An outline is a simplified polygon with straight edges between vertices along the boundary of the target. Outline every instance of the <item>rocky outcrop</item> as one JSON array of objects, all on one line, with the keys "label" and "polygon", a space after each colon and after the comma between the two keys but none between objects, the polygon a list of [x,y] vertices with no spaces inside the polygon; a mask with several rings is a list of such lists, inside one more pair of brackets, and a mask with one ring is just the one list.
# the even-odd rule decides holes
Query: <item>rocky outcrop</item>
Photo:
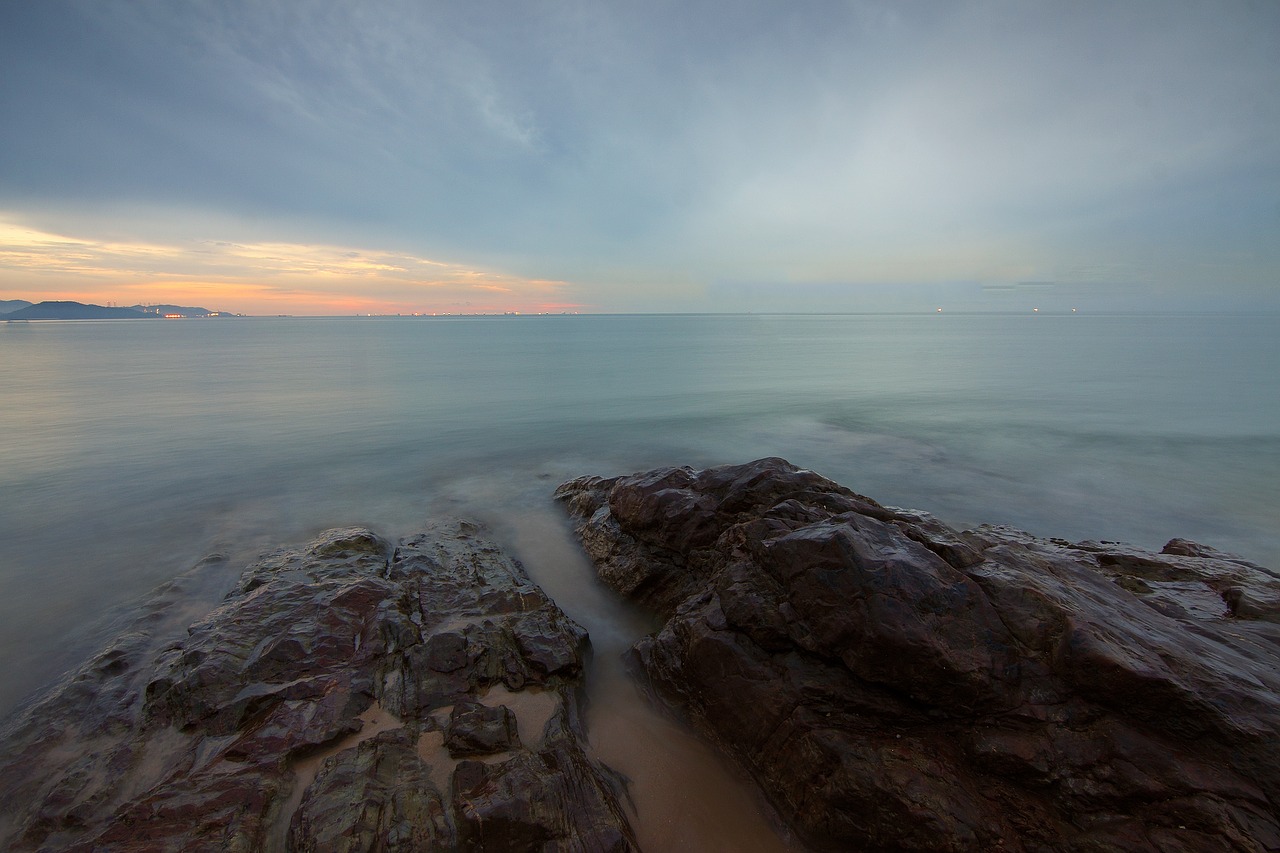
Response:
[{"label": "rocky outcrop", "polygon": [[558,490],[602,579],[624,595],[661,613],[666,625],[631,649],[629,661],[655,697],[679,712],[744,766],[801,837],[820,850],[1200,851],[1280,850],[1280,575],[1238,558],[1177,539],[1158,554],[1114,543],[1050,541],[999,526],[958,533],[925,513],[889,508],[778,458],[710,469],[667,468],[626,477],[574,479]]},{"label": "rocky outcrop", "polygon": [[464,521],[403,540],[394,548],[367,529],[331,530],[302,549],[277,552],[247,569],[221,606],[190,626],[187,637],[159,649],[149,627],[172,601],[161,594],[134,628],[11,726],[0,747],[0,847],[7,850],[148,851],[261,851],[478,850],[627,851],[635,844],[622,805],[621,779],[586,754],[580,713],[585,636],[514,563]]}]

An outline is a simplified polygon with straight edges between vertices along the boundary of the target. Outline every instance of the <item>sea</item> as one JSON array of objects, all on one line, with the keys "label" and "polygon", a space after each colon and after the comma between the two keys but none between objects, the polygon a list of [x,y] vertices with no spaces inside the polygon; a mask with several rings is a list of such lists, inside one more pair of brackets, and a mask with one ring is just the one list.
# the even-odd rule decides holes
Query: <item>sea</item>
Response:
[{"label": "sea", "polygon": [[[955,527],[1005,523],[1044,537],[1117,540],[1157,549],[1173,536],[1189,538],[1280,568],[1280,315],[952,314],[884,315],[579,315],[474,317],[249,318],[0,323],[0,716],[16,714],[113,635],[152,589],[178,576],[187,577],[194,611],[211,608],[253,557],[335,526],[365,524],[392,538],[414,533],[431,518],[460,515],[481,522],[594,638],[590,734],[595,751],[631,778],[642,844],[650,849],[781,851],[793,845],[743,779],[676,721],[649,708],[617,661],[622,649],[655,626],[596,582],[552,493],[558,483],[583,474],[610,476],[669,465],[707,466],[778,455],[887,504],[927,510]],[[228,568],[189,574],[210,553],[226,554]]]}]

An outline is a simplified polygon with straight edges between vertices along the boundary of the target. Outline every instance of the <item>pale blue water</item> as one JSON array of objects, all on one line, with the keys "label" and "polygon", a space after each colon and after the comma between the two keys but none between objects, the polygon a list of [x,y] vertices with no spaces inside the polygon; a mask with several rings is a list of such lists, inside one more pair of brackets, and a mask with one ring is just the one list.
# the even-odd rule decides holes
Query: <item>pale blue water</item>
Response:
[{"label": "pale blue water", "polygon": [[496,522],[547,508],[553,485],[579,473],[617,474],[663,464],[707,465],[778,454],[885,502],[927,509],[953,524],[1010,523],[1043,535],[1120,539],[1157,547],[1173,536],[1193,537],[1274,566],[1280,564],[1280,323],[1276,316],[862,316],[631,316],[415,319],[271,319],[0,324],[0,670],[0,712],[72,662],[95,622],[216,548],[243,558],[336,524],[369,523],[393,535],[407,533],[431,512],[462,511]]},{"label": "pale blue water", "polygon": [[[549,496],[558,482],[582,474],[618,474],[665,464],[710,465],[778,454],[887,503],[926,509],[953,524],[1009,523],[1048,537],[1119,539],[1157,548],[1174,535],[1194,538],[1273,566],[1280,565],[1280,323],[1276,316],[897,316],[663,316],[0,323],[0,715],[49,683],[109,634],[133,601],[214,550],[229,552],[232,567],[329,526],[366,523],[393,537],[412,532],[434,513],[464,514],[484,520],[611,658],[645,626],[595,583]],[[712,761],[669,729],[646,741],[659,722],[639,714],[615,667],[594,699],[597,749],[636,780],[637,800],[652,818],[641,836],[655,849],[776,849],[777,840],[728,796],[712,804],[702,793],[726,787]],[[206,579],[211,602],[231,579],[226,572]],[[701,822],[677,811],[700,797]]]}]

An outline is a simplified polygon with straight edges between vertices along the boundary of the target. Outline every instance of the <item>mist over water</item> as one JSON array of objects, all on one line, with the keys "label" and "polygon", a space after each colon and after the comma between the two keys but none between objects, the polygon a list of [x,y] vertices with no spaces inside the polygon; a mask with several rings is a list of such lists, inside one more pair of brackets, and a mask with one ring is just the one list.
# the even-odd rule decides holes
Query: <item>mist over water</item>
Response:
[{"label": "mist over water", "polygon": [[667,827],[646,827],[650,842],[712,849],[695,819],[677,814],[664,780],[716,772],[712,758],[674,729],[662,730],[674,753],[637,755],[637,732],[670,725],[642,709],[615,663],[618,654],[653,625],[596,583],[551,495],[558,482],[583,474],[614,475],[666,464],[712,465],[777,454],[886,503],[926,509],[952,524],[1008,523],[1048,537],[1117,539],[1157,548],[1174,536],[1190,537],[1269,565],[1280,566],[1280,319],[1275,316],[850,315],[846,316],[599,316],[0,323],[0,670],[0,715],[47,685],[107,636],[140,597],[216,550],[231,559],[204,579],[203,594],[214,603],[244,565],[265,550],[299,543],[325,527],[364,523],[393,538],[415,532],[433,515],[462,515],[483,521],[568,613],[590,630],[596,652],[591,726],[598,751],[636,779],[637,802],[667,816]]}]

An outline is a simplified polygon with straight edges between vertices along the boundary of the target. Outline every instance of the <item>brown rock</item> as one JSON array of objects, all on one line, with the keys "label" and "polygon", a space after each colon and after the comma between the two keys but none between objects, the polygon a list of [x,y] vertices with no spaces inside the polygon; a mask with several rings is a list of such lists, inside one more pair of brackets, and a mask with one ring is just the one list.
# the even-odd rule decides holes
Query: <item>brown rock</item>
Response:
[{"label": "brown rock", "polygon": [[[585,636],[512,561],[463,521],[391,544],[360,527],[327,532],[303,549],[279,551],[248,568],[221,606],[191,625],[186,637],[166,645],[148,631],[173,596],[158,596],[128,633],[11,725],[0,742],[1,850],[180,851],[470,850],[488,839],[537,840],[542,850],[621,851],[634,849],[634,839],[619,801],[624,789],[618,777],[586,755],[580,713]],[[520,742],[516,718],[522,694],[549,713],[550,722]],[[506,759],[469,776],[454,756],[476,754]]]},{"label": "brown rock", "polygon": [[382,733],[326,760],[292,819],[290,831],[291,848],[299,853],[353,853],[372,850],[408,851],[457,849],[457,834],[451,817],[448,792],[439,790],[431,779],[431,767],[418,756],[416,739],[402,728]]},{"label": "brown rock", "polygon": [[956,532],[925,513],[890,508],[777,458],[701,471],[677,467],[612,479],[580,478],[558,489],[602,578],[621,593],[658,611],[667,622],[629,652],[632,666],[656,698],[686,717],[750,772],[782,815],[809,844],[823,850],[1280,850],[1280,627],[1275,616],[1280,576],[1238,558],[1176,539],[1160,555],[1114,543],[1065,543],[995,526]]},{"label": "brown rock", "polygon": [[519,746],[516,716],[507,706],[488,707],[477,702],[460,701],[454,706],[445,731],[444,745],[454,758],[505,752]]}]

